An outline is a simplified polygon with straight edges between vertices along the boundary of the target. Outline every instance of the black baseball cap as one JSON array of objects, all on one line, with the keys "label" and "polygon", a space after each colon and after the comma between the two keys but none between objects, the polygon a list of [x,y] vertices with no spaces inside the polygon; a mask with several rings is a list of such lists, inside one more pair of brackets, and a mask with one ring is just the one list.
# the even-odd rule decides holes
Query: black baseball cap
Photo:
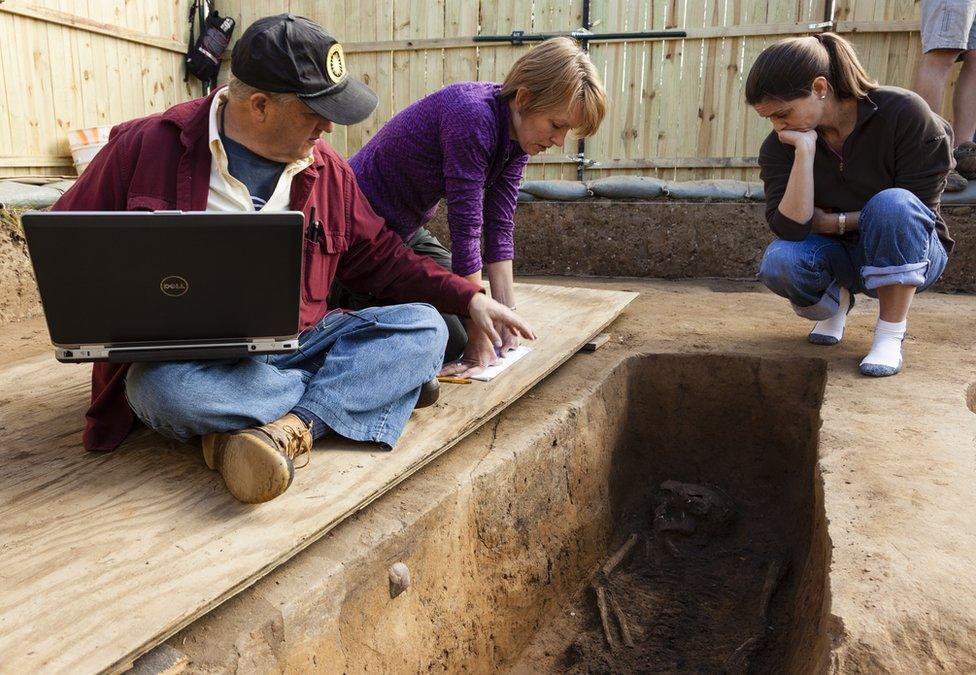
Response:
[{"label": "black baseball cap", "polygon": [[232,52],[231,69],[232,74],[246,84],[263,91],[278,93],[294,93],[317,114],[338,124],[347,125],[362,122],[373,112],[377,104],[377,95],[363,83],[348,77],[342,46],[320,26],[306,18],[288,14],[281,14],[262,18],[251,24],[237,42]]}]

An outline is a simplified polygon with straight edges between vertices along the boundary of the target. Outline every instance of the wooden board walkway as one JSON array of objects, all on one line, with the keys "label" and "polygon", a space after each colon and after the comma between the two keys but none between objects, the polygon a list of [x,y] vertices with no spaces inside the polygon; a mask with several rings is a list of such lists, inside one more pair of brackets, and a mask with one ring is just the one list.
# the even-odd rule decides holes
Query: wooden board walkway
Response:
[{"label": "wooden board walkway", "polygon": [[519,309],[538,332],[534,350],[509,371],[489,383],[444,386],[437,406],[416,412],[394,451],[385,453],[363,445],[322,441],[285,495],[264,505],[248,506],[234,501],[217,474],[206,469],[197,448],[170,442],[143,429],[112,454],[87,453],[80,448],[80,430],[89,390],[87,367],[57,364],[51,354],[14,362],[0,368],[0,672],[94,672],[123,670],[137,657],[272,570],[457,443],[536,384],[605,327],[636,297],[635,293],[518,284]]}]

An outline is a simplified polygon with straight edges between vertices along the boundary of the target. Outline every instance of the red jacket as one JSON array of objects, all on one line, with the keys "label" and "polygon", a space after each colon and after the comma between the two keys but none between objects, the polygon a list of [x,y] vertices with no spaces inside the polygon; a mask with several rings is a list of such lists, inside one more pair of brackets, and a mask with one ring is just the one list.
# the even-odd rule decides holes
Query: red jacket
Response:
[{"label": "red jacket", "polygon": [[[462,278],[451,274],[426,257],[417,256],[378,218],[357,186],[351,167],[327,143],[319,140],[313,151],[315,162],[293,178],[289,206],[308,215],[312,206],[323,224],[324,236],[319,244],[305,241],[300,317],[302,329],[312,326],[327,313],[326,297],[335,277],[351,289],[402,302],[428,302],[443,312],[465,315],[472,296],[481,289]],[[206,211],[209,189],[211,155],[208,145],[209,110],[214,94],[174,106],[165,112],[121,124],[113,129],[109,140],[76,183],[52,208],[61,211],[175,210]],[[95,363],[92,374],[92,396],[83,439],[87,450],[113,450],[124,440],[135,420],[124,396],[124,378],[129,364]]]}]

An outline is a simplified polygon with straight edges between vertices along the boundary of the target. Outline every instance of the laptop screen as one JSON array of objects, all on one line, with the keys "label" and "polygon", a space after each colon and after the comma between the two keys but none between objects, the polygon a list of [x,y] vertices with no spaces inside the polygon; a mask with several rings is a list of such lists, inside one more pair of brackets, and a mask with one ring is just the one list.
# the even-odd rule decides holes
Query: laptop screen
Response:
[{"label": "laptop screen", "polygon": [[293,336],[298,332],[301,276],[303,214],[296,212],[254,213],[48,212],[24,214],[22,220],[52,341],[57,345],[155,343]]}]

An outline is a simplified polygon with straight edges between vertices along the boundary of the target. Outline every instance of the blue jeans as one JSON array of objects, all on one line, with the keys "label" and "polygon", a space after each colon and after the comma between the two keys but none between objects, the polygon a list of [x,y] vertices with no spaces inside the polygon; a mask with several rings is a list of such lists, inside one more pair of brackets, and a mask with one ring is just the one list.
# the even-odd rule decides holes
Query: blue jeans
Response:
[{"label": "blue jeans", "polygon": [[938,280],[945,268],[948,256],[935,230],[936,216],[912,193],[899,187],[880,191],[866,203],[859,216],[860,237],[854,241],[814,234],[801,241],[775,240],[764,251],[758,275],[763,284],[775,293],[790,300],[796,313],[803,317],[817,321],[832,317],[839,309],[839,288],[844,287],[876,298],[876,288],[892,285],[914,285],[920,293]]},{"label": "blue jeans", "polygon": [[435,376],[441,366],[448,332],[437,310],[424,303],[370,308],[354,312],[333,311],[300,335],[299,350],[293,353],[207,361],[133,363],[126,376],[126,397],[137,417],[162,435],[184,441],[194,436],[236,430],[277,420],[298,405],[319,417],[335,432],[352,440],[377,442],[392,447],[402,432],[418,398],[421,385]]}]

